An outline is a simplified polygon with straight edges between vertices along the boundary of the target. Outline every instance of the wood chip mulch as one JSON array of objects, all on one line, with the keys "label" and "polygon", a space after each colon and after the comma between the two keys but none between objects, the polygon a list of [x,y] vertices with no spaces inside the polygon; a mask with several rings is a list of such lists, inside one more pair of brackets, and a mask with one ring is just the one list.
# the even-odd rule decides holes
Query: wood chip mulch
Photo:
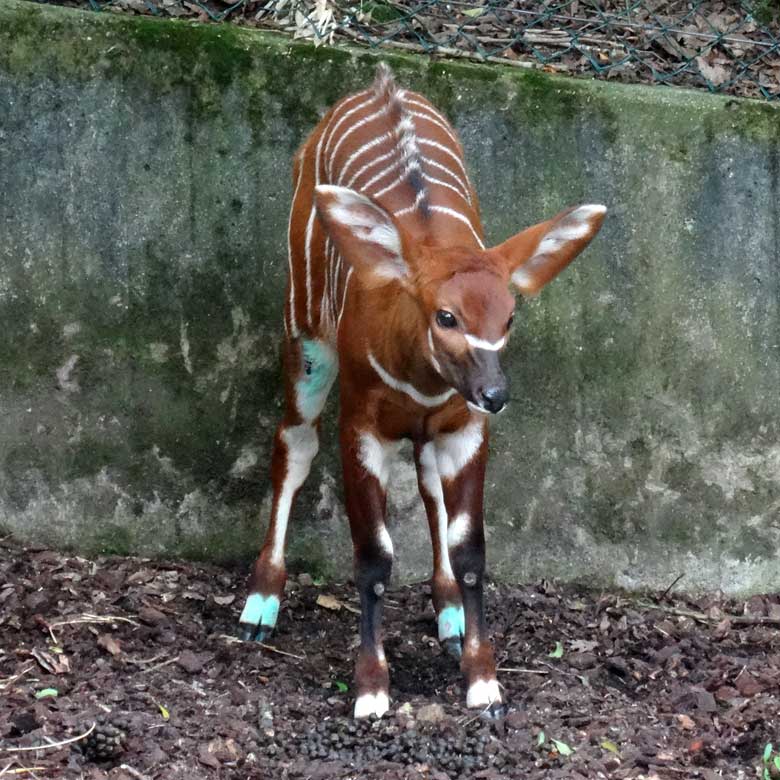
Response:
[{"label": "wood chip mulch", "polygon": [[146,780],[355,778],[377,780],[470,778],[532,780],[727,778],[779,777],[773,765],[780,743],[780,599],[775,595],[734,602],[714,594],[691,601],[671,593],[639,598],[542,582],[528,586],[490,585],[488,615],[510,712],[503,721],[487,721],[463,706],[464,692],[457,666],[438,646],[427,584],[397,587],[388,591],[385,644],[391,670],[392,711],[380,721],[355,723],[349,716],[357,624],[355,588],[318,581],[307,574],[291,577],[277,632],[267,647],[232,638],[242,604],[245,572],[193,564],[113,557],[89,560],[49,550],[24,547],[6,538],[0,547],[0,777]]}]

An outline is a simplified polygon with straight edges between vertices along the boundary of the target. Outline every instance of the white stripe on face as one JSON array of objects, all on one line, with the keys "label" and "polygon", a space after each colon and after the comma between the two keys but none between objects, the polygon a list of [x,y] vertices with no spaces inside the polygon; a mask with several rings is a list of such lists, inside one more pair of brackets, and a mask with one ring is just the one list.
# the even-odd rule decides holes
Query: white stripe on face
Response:
[{"label": "white stripe on face", "polygon": [[490,342],[469,334],[465,334],[464,337],[469,345],[475,348],[492,351],[499,351],[506,344],[506,336],[503,337],[495,342]]}]

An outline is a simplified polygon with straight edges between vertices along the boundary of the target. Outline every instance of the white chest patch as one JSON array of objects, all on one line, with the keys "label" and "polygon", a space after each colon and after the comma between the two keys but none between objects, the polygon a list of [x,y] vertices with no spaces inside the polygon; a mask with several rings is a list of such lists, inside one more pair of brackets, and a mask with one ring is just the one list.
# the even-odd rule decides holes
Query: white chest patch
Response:
[{"label": "white chest patch", "polygon": [[459,431],[449,434],[443,434],[436,439],[436,458],[439,475],[443,479],[454,479],[466,465],[472,461],[479,449],[484,439],[484,421],[476,419]]},{"label": "white chest patch", "polygon": [[383,441],[369,433],[365,432],[360,435],[360,439],[358,456],[363,467],[379,481],[381,487],[385,489],[388,481],[390,466],[401,445],[401,441],[395,442]]}]

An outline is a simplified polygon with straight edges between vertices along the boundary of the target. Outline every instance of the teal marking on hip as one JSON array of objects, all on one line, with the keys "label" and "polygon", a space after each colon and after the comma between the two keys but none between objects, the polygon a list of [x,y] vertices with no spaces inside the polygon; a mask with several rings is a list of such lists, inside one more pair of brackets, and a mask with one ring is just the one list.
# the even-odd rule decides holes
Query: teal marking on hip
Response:
[{"label": "teal marking on hip", "polygon": [[465,634],[465,617],[463,607],[459,606],[450,605],[441,610],[438,616],[438,626],[439,640],[443,641],[450,638],[464,636]]},{"label": "teal marking on hip", "polygon": [[333,349],[322,341],[302,339],[302,370],[301,377],[296,384],[296,399],[298,410],[305,419],[310,421],[319,416],[325,403],[329,391],[335,379],[338,369],[337,357]]},{"label": "teal marking on hip", "polygon": [[280,604],[278,596],[264,596],[257,593],[253,593],[248,597],[244,608],[240,617],[239,622],[259,626],[274,627],[277,621]]}]

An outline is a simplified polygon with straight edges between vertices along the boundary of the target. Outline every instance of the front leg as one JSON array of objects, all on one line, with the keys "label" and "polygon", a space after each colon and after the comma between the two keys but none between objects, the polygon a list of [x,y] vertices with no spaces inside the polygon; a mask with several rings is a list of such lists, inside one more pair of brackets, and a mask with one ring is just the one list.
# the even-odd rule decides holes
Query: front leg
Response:
[{"label": "front leg", "polygon": [[438,470],[448,517],[447,544],[451,567],[460,592],[464,610],[465,634],[461,668],[466,678],[467,690],[467,706],[482,709],[489,708],[492,715],[498,717],[503,713],[502,698],[497,680],[494,655],[487,628],[484,611],[483,583],[485,567],[485,540],[483,520],[483,490],[488,448],[488,428],[478,417],[459,431],[439,436],[435,441]]},{"label": "front leg", "polygon": [[465,631],[464,612],[460,590],[452,569],[448,546],[448,517],[437,460],[437,448],[434,440],[423,443],[416,443],[414,453],[419,488],[425,508],[431,536],[433,557],[432,600],[437,619],[438,635],[439,642],[448,653],[458,659],[462,658],[462,644]]},{"label": "front leg", "polygon": [[353,541],[356,580],[361,604],[360,631],[360,646],[355,674],[357,696],[354,713],[355,717],[381,716],[389,709],[389,674],[382,643],[381,626],[384,595],[391,573],[393,554],[393,545],[385,525],[386,503],[386,488],[390,458],[396,445],[383,440],[368,427],[359,423],[341,419],[341,449],[344,477],[345,502]]}]

